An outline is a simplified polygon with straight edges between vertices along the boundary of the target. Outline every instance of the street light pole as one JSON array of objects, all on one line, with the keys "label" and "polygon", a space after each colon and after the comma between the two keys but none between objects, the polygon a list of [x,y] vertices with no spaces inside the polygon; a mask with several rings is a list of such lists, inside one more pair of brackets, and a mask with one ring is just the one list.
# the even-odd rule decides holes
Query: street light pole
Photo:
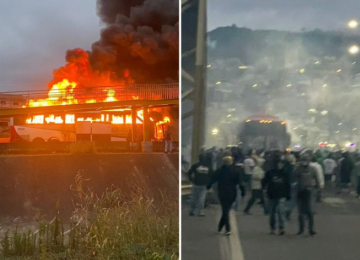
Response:
[{"label": "street light pole", "polygon": [[205,122],[206,92],[204,72],[206,57],[206,16],[207,0],[199,0],[198,13],[197,40],[196,43],[196,68],[195,77],[194,100],[193,98],[194,107],[193,111],[192,150],[191,159],[193,164],[197,161],[200,150],[205,142]]}]

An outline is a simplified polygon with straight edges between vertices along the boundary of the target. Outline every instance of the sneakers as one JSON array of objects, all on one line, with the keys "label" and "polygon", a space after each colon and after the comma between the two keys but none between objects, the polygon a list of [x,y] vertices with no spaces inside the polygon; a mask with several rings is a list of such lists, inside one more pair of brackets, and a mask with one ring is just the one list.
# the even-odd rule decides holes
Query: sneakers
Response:
[{"label": "sneakers", "polygon": [[189,216],[195,216],[195,215],[192,211],[191,213],[190,211]]},{"label": "sneakers", "polygon": [[[228,236],[232,233],[230,231],[226,231],[224,234],[224,236]],[[218,234],[222,234],[221,230],[218,229],[217,232]]]},{"label": "sneakers", "polygon": [[280,230],[279,232],[279,236],[281,236],[285,235],[285,231],[284,230]]},{"label": "sneakers", "polygon": [[300,236],[301,235],[303,234],[303,231],[298,231],[296,235]]},{"label": "sneakers", "polygon": [[312,236],[316,235],[317,233],[315,231],[311,230],[310,232],[309,230],[309,235]]}]

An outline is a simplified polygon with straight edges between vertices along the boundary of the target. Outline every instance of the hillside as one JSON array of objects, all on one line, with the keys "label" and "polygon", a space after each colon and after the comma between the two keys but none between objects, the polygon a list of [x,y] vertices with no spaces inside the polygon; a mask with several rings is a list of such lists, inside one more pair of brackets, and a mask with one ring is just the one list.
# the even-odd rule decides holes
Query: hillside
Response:
[{"label": "hillside", "polygon": [[208,50],[208,54],[209,62],[217,59],[238,58],[245,64],[250,65],[254,65],[266,55],[280,61],[285,59],[290,52],[296,51],[302,55],[297,57],[299,62],[305,62],[309,57],[314,58],[333,57],[338,60],[345,55],[349,46],[360,42],[360,36],[357,37],[338,32],[325,32],[320,30],[297,32],[290,32],[271,30],[253,30],[246,28],[239,28],[235,26],[221,27],[208,33],[210,41],[214,43]]}]

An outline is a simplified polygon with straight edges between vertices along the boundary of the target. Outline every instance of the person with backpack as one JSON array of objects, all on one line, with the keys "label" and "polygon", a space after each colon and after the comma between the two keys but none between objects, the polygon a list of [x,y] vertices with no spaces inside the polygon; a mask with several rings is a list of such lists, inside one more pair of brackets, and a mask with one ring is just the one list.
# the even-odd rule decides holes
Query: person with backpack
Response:
[{"label": "person with backpack", "polygon": [[206,196],[206,185],[209,183],[212,172],[212,168],[207,159],[207,157],[204,153],[199,156],[199,162],[194,164],[190,169],[188,173],[188,177],[190,181],[194,185],[192,186],[191,199],[190,210],[189,215],[192,216],[198,215],[199,216],[205,216],[204,211]]},{"label": "person with backpack", "polygon": [[312,236],[316,234],[314,230],[314,215],[312,211],[312,195],[315,182],[316,184],[316,188],[319,189],[320,183],[316,170],[316,168],[310,166],[310,156],[307,154],[302,154],[299,160],[299,163],[296,168],[297,184],[297,194],[298,216],[298,223],[299,227],[297,235],[300,235],[304,233],[305,225],[305,217],[308,221],[309,234]]},{"label": "person with backpack", "polygon": [[242,197],[246,196],[245,195],[245,189],[243,185],[239,174],[234,165],[233,156],[225,156],[223,159],[223,164],[220,168],[216,170],[206,188],[209,189],[216,183],[218,184],[218,197],[221,205],[222,211],[222,215],[218,225],[218,232],[220,233],[225,226],[225,235],[231,235],[231,230],[229,216],[230,210],[236,198],[237,194],[237,189],[240,188]]}]

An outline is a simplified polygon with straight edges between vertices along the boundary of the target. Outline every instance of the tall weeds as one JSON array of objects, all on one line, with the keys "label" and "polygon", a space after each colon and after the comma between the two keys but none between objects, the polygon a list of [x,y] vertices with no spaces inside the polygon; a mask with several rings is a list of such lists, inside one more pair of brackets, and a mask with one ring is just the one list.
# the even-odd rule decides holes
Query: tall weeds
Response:
[{"label": "tall weeds", "polygon": [[178,201],[175,197],[171,201],[164,193],[160,193],[160,199],[154,200],[155,196],[151,196],[146,189],[146,180],[131,179],[133,189],[124,193],[122,189],[113,186],[107,190],[99,197],[91,191],[84,188],[85,180],[78,174],[75,180],[75,185],[72,189],[78,197],[75,214],[71,219],[69,230],[65,231],[64,225],[57,215],[51,223],[41,223],[38,232],[30,230],[26,232],[20,232],[16,229],[11,233],[7,231],[1,241],[1,256],[7,259],[104,259],[132,260],[136,259],[159,260],[178,259],[179,232],[178,213]]}]

